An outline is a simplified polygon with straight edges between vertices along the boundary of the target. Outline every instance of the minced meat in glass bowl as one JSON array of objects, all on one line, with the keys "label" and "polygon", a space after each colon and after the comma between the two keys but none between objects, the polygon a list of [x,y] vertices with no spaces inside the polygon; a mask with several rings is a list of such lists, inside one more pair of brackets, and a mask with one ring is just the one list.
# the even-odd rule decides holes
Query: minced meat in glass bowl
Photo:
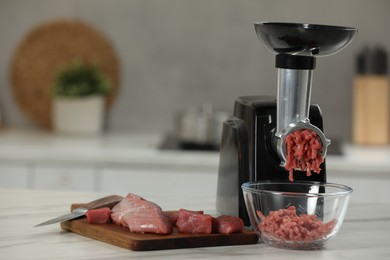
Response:
[{"label": "minced meat in glass bowl", "polygon": [[344,185],[330,183],[308,182],[266,182],[249,182],[242,185],[245,202],[252,226],[256,231],[262,241],[271,246],[289,249],[304,249],[309,250],[322,248],[327,242],[337,234],[343,222],[347,209],[352,189]]}]

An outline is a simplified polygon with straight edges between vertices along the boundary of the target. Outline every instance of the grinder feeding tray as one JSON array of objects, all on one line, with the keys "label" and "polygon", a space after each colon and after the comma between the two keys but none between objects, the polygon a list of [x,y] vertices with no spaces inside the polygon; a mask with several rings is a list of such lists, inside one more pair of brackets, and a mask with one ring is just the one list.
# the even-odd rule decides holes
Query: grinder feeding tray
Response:
[{"label": "grinder feeding tray", "polygon": [[322,115],[319,106],[310,104],[312,77],[312,72],[315,68],[316,58],[333,54],[341,50],[349,44],[357,33],[355,28],[337,26],[291,23],[255,22],[255,29],[258,37],[268,50],[276,55],[275,65],[278,70],[277,89],[277,98],[270,96],[247,96],[236,98],[233,115],[224,122],[222,134],[218,183],[217,192],[217,210],[222,214],[237,215],[244,219],[245,224],[250,225],[241,189],[241,185],[245,182],[266,181],[281,181],[292,180],[326,182],[326,174],[325,159],[328,146],[330,142],[323,133]]}]

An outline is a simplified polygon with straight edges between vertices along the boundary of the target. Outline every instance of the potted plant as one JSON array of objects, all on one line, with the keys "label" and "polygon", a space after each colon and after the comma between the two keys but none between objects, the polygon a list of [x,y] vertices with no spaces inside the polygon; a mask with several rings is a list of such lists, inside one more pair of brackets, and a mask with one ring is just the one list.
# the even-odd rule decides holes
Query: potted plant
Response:
[{"label": "potted plant", "polygon": [[105,96],[109,93],[111,86],[107,77],[95,66],[89,65],[79,62],[75,62],[59,71],[55,79],[53,87],[53,126],[56,131],[66,133],[97,134],[102,132],[103,125]]}]

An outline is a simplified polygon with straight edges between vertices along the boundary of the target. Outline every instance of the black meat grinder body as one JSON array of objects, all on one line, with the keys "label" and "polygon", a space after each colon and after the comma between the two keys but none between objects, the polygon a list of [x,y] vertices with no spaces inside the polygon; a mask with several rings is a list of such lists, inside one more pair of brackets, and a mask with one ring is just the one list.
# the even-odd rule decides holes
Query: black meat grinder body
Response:
[{"label": "black meat grinder body", "polygon": [[[287,160],[286,143],[287,136],[296,130],[307,129],[315,132],[321,141],[323,162],[320,166],[321,171],[308,176],[305,171],[294,169],[294,180],[300,181],[326,182],[326,174],[325,159],[328,146],[331,142],[324,136],[322,115],[319,106],[310,104],[312,76],[317,57],[327,56],[336,53],[348,45],[357,33],[356,28],[337,26],[293,23],[255,22],[255,28],[258,38],[270,52],[276,54],[275,64],[278,71],[277,98],[270,96],[246,96],[235,99],[233,115],[224,122],[220,150],[220,159],[216,205],[218,213],[238,216],[243,219],[246,226],[250,225],[241,188],[243,182],[268,181],[289,181],[289,172],[284,168]],[[298,185],[290,191],[309,192],[300,190]]]},{"label": "black meat grinder body", "polygon": [[[241,187],[243,183],[251,181],[288,181],[288,171],[280,166],[280,160],[272,146],[272,137],[276,128],[276,98],[271,96],[245,96],[236,99],[234,107],[234,115],[224,122],[221,142],[219,172],[217,196],[217,210],[225,214],[237,215],[243,219],[245,224],[248,226],[250,222],[247,213]],[[326,182],[326,177],[325,160],[321,165],[321,174],[312,174],[311,177],[306,177],[306,172],[300,172],[294,175],[295,180],[308,180],[313,181]],[[309,115],[310,122],[323,131],[323,125],[321,111],[318,105],[311,105]]]}]

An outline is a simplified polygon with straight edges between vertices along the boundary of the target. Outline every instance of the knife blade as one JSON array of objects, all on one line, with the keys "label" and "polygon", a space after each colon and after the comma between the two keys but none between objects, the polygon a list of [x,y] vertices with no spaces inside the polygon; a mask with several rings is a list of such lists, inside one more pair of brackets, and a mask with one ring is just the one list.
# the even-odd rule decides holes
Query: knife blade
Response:
[{"label": "knife blade", "polygon": [[111,195],[93,201],[86,204],[81,207],[76,208],[72,210],[72,213],[66,214],[47,221],[41,223],[33,227],[36,227],[43,226],[60,222],[68,220],[70,220],[84,216],[87,212],[88,210],[101,208],[108,207],[111,209],[113,207],[123,199],[121,196],[115,195]]}]

